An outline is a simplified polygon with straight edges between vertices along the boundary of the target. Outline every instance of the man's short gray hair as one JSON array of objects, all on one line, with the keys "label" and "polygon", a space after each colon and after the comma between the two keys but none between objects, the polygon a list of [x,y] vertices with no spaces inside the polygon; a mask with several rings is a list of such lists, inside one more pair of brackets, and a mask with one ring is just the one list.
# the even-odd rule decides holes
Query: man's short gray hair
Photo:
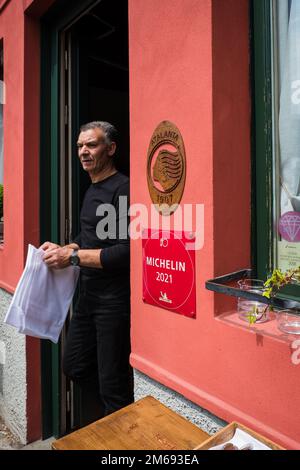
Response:
[{"label": "man's short gray hair", "polygon": [[105,138],[107,144],[111,144],[113,142],[118,143],[118,132],[115,126],[108,122],[104,121],[93,121],[86,124],[85,124],[80,127],[80,132],[84,132],[93,129],[100,129],[104,132]]}]

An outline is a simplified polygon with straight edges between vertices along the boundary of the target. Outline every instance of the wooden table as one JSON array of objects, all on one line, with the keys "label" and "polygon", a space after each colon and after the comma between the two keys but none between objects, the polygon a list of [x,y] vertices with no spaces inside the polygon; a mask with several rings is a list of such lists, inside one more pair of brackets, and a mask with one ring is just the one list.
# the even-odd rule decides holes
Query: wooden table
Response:
[{"label": "wooden table", "polygon": [[209,435],[173,411],[168,408],[152,397],[148,396],[120,410],[81,429],[63,437],[53,442],[52,448],[56,450],[177,450],[192,450],[202,442],[208,439]]}]

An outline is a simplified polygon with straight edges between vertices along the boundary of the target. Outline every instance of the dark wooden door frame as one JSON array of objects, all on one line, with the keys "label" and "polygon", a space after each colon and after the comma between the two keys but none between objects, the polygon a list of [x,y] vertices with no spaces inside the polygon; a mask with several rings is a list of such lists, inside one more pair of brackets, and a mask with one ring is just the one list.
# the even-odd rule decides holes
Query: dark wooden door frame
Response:
[{"label": "dark wooden door frame", "polygon": [[[59,94],[60,86],[60,33],[73,24],[79,17],[97,4],[100,0],[78,0],[71,2],[62,0],[56,2],[47,14],[41,20],[41,128],[40,133],[41,137],[40,154],[40,225],[41,241],[50,240],[58,243],[60,239],[60,225],[59,221],[60,203],[60,166],[59,162],[60,148],[60,98]],[[42,434],[44,439],[53,435],[58,437],[62,434],[61,423],[61,397],[60,366],[61,344],[54,345],[47,341],[41,341],[41,352],[42,396]],[[64,15],[60,14],[64,10]]]}]

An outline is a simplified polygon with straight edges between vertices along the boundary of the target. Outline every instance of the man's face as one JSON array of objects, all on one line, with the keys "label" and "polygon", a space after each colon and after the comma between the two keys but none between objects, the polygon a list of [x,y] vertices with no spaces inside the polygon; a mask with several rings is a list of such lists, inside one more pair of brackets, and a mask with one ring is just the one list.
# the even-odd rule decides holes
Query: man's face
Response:
[{"label": "man's face", "polygon": [[111,165],[113,155],[114,155],[116,147],[115,143],[109,144],[106,143],[104,132],[100,128],[92,129],[80,133],[77,141],[78,153],[83,169],[93,176],[99,173],[104,169]]}]

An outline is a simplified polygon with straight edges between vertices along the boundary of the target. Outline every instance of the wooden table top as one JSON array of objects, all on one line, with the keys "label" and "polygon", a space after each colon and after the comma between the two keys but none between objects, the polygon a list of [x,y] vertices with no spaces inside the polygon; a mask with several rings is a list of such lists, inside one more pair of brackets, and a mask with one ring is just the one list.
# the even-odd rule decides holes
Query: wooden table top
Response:
[{"label": "wooden table top", "polygon": [[173,411],[168,408],[152,397],[148,396],[124,408],[85,427],[61,438],[53,442],[52,448],[56,450],[191,450],[207,439],[209,435]]}]

